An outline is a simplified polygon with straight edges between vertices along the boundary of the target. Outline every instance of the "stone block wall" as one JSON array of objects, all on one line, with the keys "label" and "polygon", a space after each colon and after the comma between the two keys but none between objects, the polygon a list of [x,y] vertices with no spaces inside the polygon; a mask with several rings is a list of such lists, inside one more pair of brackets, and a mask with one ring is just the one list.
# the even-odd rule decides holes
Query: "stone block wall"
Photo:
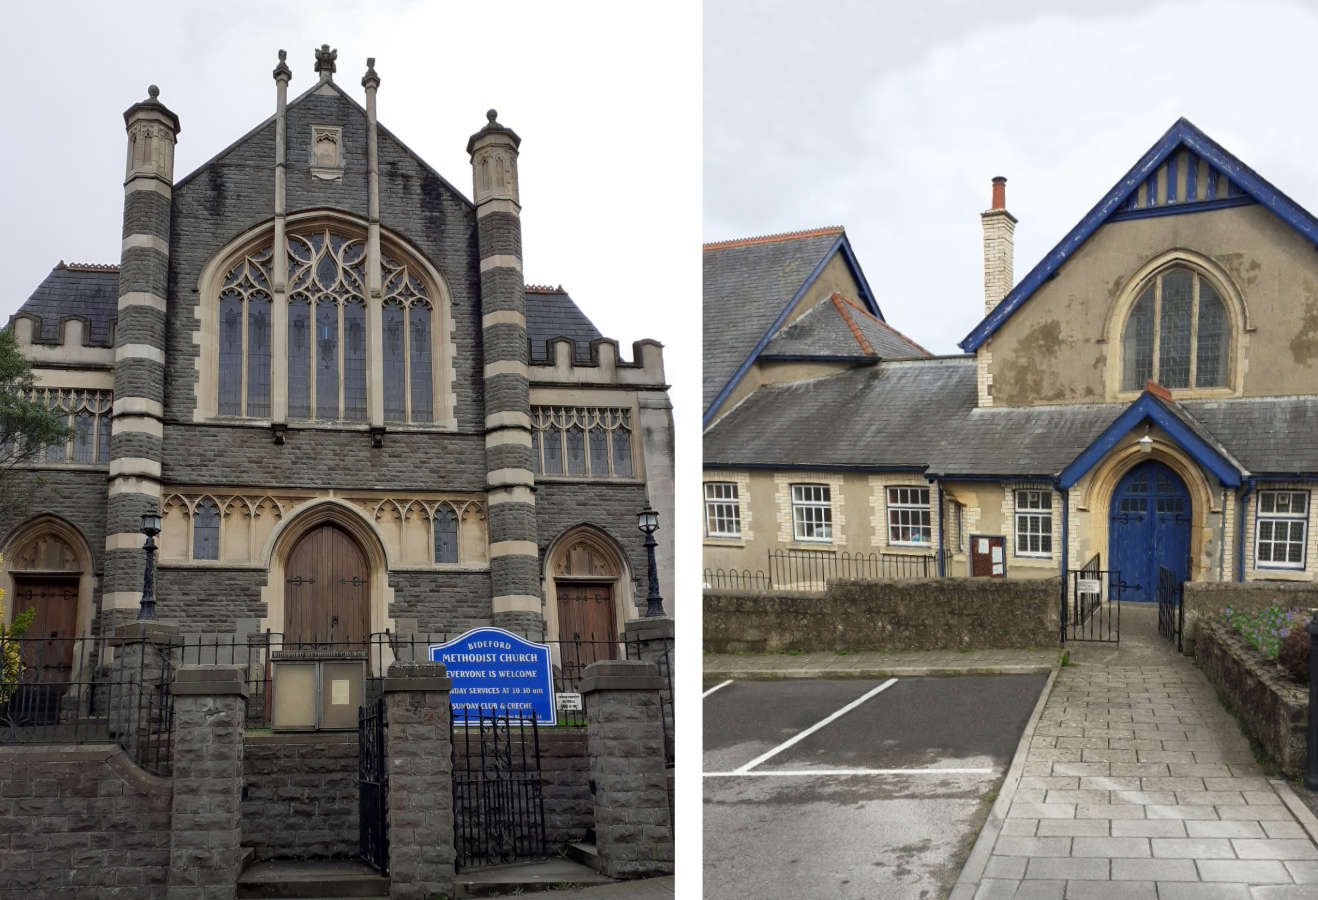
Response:
[{"label": "stone block wall", "polygon": [[170,780],[151,776],[136,766],[117,745],[0,747],[0,898],[95,897],[108,900],[164,897],[169,872],[172,792]]},{"label": "stone block wall", "polygon": [[1058,646],[1060,579],[1010,580],[950,578],[926,581],[878,582],[834,582],[825,593],[761,592],[710,590],[704,592],[704,648],[710,652],[830,651],[1040,648]]},{"label": "stone block wall", "polygon": [[358,734],[323,732],[310,734],[247,734],[244,743],[244,784],[242,806],[242,846],[253,848],[258,859],[356,858],[359,845],[358,818]]},{"label": "stone block wall", "polygon": [[1214,686],[1225,705],[1241,719],[1247,732],[1287,776],[1296,777],[1304,771],[1307,751],[1308,687],[1296,683],[1278,666],[1247,644],[1226,622],[1210,619],[1200,620],[1194,653],[1196,662]]},{"label": "stone block wall", "polygon": [[1318,607],[1318,583],[1258,582],[1186,582],[1183,595],[1184,616],[1183,650],[1186,655],[1194,655],[1197,634],[1203,623],[1216,612],[1227,607],[1239,610],[1254,610],[1276,605],[1288,608],[1301,608],[1308,609]]}]

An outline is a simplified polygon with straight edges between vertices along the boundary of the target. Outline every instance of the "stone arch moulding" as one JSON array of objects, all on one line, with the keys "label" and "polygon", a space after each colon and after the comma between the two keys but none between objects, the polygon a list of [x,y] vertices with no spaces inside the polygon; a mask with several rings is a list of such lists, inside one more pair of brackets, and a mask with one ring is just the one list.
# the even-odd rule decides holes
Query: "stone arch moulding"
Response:
[{"label": "stone arch moulding", "polygon": [[1164,435],[1153,430],[1154,443],[1151,452],[1142,452],[1131,434],[1132,442],[1114,449],[1092,472],[1082,497],[1090,522],[1089,536],[1107,557],[1109,536],[1108,513],[1113,494],[1122,477],[1133,468],[1143,462],[1153,460],[1164,463],[1186,484],[1191,500],[1191,536],[1189,581],[1204,580],[1202,576],[1212,567],[1202,558],[1206,544],[1212,537],[1212,528],[1207,520],[1210,514],[1221,514],[1220,494],[1214,491],[1199,466]]},{"label": "stone arch moulding", "polygon": [[[78,575],[79,584],[75,633],[77,637],[90,637],[95,613],[94,599],[98,583],[90,547],[80,529],[66,520],[50,514],[41,514],[30,519],[13,529],[3,542],[3,567],[0,571],[0,586],[9,602],[5,603],[2,620],[6,625],[12,620],[14,605],[14,585],[11,573],[21,574],[27,572],[50,574]],[[54,539],[60,546],[47,545],[44,555],[38,545],[43,539]],[[75,666],[79,664],[82,654],[75,654]],[[40,555],[29,557],[30,548]]]},{"label": "stone arch moulding", "polygon": [[1137,395],[1138,391],[1121,390],[1122,333],[1130,312],[1145,287],[1161,272],[1177,266],[1188,268],[1214,283],[1227,309],[1231,330],[1230,375],[1228,388],[1177,389],[1178,396],[1189,396],[1202,392],[1208,395],[1238,394],[1242,388],[1248,337],[1256,329],[1243,291],[1227,270],[1209,256],[1186,248],[1173,248],[1154,257],[1139,267],[1127,280],[1114,302],[1109,305],[1098,340],[1108,346],[1105,377],[1106,397],[1113,399]]},{"label": "stone arch moulding", "polygon": [[[588,523],[581,523],[564,530],[550,543],[542,557],[542,594],[545,599],[544,610],[546,640],[558,640],[558,602],[556,584],[559,579],[602,582],[607,581],[614,585],[614,611],[618,634],[622,635],[629,612],[635,616],[635,596],[632,572],[625,552],[620,544],[601,527]],[[577,572],[562,569],[564,563],[570,563],[573,549],[581,545],[605,565],[597,571]]]},{"label": "stone arch moulding", "polygon": [[[194,359],[195,380],[193,421],[204,423],[218,414],[219,293],[226,273],[242,256],[272,243],[274,224],[273,217],[237,235],[209,258],[198,276],[195,315],[200,327],[191,337],[200,352]],[[423,427],[429,429],[456,431],[456,342],[452,292],[445,277],[421,250],[396,231],[380,227],[381,251],[417,264],[422,280],[434,289],[433,305],[432,362],[433,396],[438,402],[434,422]],[[305,229],[325,227],[353,232],[364,239],[368,232],[368,220],[350,213],[324,207],[289,213],[285,218],[287,233],[292,234]],[[368,393],[372,388],[373,372],[368,370]],[[282,389],[275,382],[272,369],[272,391]],[[264,425],[268,420],[252,419],[253,424]]]},{"label": "stone arch moulding", "polygon": [[384,543],[372,523],[367,521],[359,510],[342,501],[332,498],[314,500],[287,512],[262,549],[262,558],[267,566],[268,578],[261,590],[261,599],[265,605],[266,614],[259,624],[260,631],[284,632],[284,615],[285,564],[289,554],[300,537],[319,525],[331,523],[343,528],[355,540],[366,556],[369,568],[370,612],[370,629],[372,633],[396,630],[396,624],[389,614],[394,594],[388,580],[390,564]]}]

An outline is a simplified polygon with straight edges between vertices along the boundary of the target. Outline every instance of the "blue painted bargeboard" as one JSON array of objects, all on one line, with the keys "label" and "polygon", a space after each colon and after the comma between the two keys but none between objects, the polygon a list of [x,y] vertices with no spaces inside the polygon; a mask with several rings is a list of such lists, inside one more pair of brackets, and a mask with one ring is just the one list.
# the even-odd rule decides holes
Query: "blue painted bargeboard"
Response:
[{"label": "blue painted bargeboard", "polygon": [[430,661],[444,663],[452,683],[450,702],[455,718],[460,718],[463,710],[494,710],[499,714],[529,720],[533,711],[537,723],[555,725],[556,718],[549,646],[530,642],[511,632],[495,627],[482,627],[467,632],[451,641],[429,647]]}]

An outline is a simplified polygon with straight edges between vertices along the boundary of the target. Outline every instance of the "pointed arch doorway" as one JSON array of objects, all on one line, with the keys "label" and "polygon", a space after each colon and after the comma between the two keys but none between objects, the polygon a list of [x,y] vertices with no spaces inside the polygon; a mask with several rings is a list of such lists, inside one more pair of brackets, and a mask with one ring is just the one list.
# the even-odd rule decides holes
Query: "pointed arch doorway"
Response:
[{"label": "pointed arch doorway", "polygon": [[1189,578],[1191,522],[1192,505],[1189,490],[1181,477],[1166,464],[1157,460],[1149,460],[1135,466],[1121,478],[1112,494],[1109,521],[1109,550],[1110,568],[1118,571],[1126,587],[1122,600],[1150,603],[1156,599],[1160,567],[1170,570],[1179,584]]},{"label": "pointed arch doorway", "polygon": [[299,537],[289,553],[285,567],[284,604],[284,626],[286,641],[321,644],[330,643],[364,646],[370,634],[370,576],[367,556],[353,536],[337,524],[326,522],[313,527]]}]

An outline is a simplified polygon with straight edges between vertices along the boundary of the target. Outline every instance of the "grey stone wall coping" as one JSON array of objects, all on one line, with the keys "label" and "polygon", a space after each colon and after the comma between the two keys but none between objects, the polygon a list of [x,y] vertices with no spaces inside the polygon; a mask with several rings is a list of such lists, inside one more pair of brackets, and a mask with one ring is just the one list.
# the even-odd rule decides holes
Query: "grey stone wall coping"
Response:
[{"label": "grey stone wall coping", "polygon": [[118,626],[113,630],[116,637],[122,639],[135,639],[161,643],[170,642],[177,638],[180,632],[179,626],[173,623],[150,620],[148,621],[135,621]]},{"label": "grey stone wall coping", "polygon": [[358,740],[357,731],[322,731],[305,732],[249,732],[244,735],[245,742],[256,744],[284,744],[288,745],[319,744],[356,744]]},{"label": "grey stone wall coping", "polygon": [[450,692],[453,681],[447,677],[432,677],[386,677],[383,681],[383,693],[411,692]]},{"label": "grey stone wall coping", "polygon": [[129,758],[125,751],[116,743],[75,745],[36,745],[0,747],[0,769],[19,770],[27,766],[43,763],[105,763],[119,776],[132,784],[143,793],[153,792],[172,795],[172,779],[154,775],[141,768]]},{"label": "grey stone wall coping", "polygon": [[225,665],[186,665],[178,668],[172,687],[173,695],[199,695],[222,696],[238,695],[246,698],[249,694],[248,686],[243,678],[243,670],[241,666]]},{"label": "grey stone wall coping", "polygon": [[672,639],[675,635],[675,623],[673,618],[666,616],[635,619],[625,622],[624,635],[628,642],[637,640],[641,641],[663,639]]},{"label": "grey stone wall coping", "polygon": [[587,666],[580,681],[578,691],[583,694],[609,690],[660,690],[667,686],[666,680],[658,674],[658,669],[651,663],[638,660],[602,660]]}]

